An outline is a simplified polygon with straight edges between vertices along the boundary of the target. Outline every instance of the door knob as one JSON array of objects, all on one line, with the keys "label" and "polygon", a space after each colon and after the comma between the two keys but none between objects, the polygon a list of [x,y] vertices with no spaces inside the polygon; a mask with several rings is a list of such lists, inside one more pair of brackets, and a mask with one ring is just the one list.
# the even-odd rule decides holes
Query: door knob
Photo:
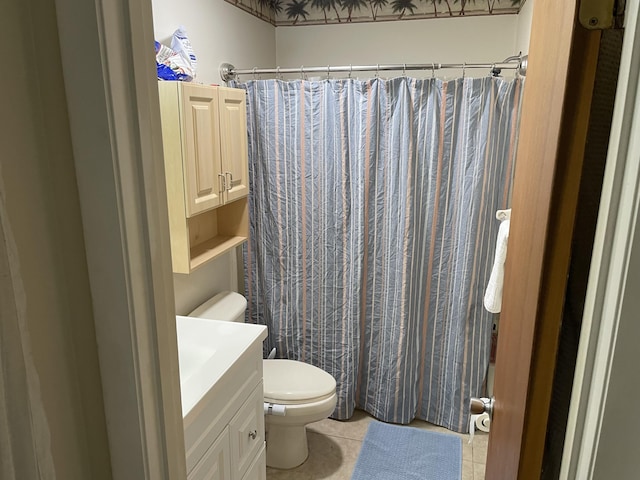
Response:
[{"label": "door knob", "polygon": [[470,413],[474,415],[479,415],[486,412],[491,419],[493,413],[494,403],[495,402],[494,397],[488,398],[482,398],[472,397],[470,400]]}]

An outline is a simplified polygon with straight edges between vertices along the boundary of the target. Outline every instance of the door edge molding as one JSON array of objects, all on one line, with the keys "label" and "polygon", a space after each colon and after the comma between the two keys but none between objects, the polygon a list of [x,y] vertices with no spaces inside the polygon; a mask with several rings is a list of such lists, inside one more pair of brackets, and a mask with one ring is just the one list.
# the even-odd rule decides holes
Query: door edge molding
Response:
[{"label": "door edge molding", "polygon": [[621,309],[627,270],[630,261],[637,209],[640,204],[640,171],[637,159],[640,155],[640,144],[630,134],[640,128],[640,85],[638,73],[640,69],[640,23],[638,19],[639,0],[628,0],[627,15],[612,127],[593,251],[581,333],[565,440],[560,479],[592,478],[604,412],[602,408],[606,398],[615,348],[616,334],[622,320]]},{"label": "door edge molding", "polygon": [[166,192],[164,176],[157,80],[148,47],[153,41],[151,1],[147,0],[55,0],[62,61],[90,282],[113,479],[168,480],[187,478],[179,380],[173,285],[170,256]]}]

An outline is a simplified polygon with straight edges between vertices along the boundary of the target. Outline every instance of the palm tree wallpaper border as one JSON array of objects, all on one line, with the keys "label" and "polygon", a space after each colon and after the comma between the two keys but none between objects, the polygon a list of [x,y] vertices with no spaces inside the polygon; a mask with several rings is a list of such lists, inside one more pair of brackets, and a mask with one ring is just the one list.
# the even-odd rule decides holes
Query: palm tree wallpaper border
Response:
[{"label": "palm tree wallpaper border", "polygon": [[515,14],[519,12],[526,0],[224,0],[229,3],[259,18],[277,26],[330,24],[418,19],[484,15]]}]

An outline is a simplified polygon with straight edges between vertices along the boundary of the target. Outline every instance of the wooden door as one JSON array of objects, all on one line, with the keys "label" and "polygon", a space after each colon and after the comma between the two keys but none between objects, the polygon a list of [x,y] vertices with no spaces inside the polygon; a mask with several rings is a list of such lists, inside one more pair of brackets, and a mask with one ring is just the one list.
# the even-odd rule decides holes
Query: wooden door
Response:
[{"label": "wooden door", "polygon": [[495,403],[486,464],[486,478],[493,480],[540,479],[559,332],[561,322],[573,229],[600,37],[600,32],[586,30],[577,23],[577,0],[535,0],[527,77],[524,92],[512,205],[512,212],[496,363],[494,391]]},{"label": "wooden door", "polygon": [[220,107],[220,133],[222,164],[222,169],[226,179],[225,202],[229,202],[248,195],[249,190],[248,183],[248,155],[246,113],[246,91],[239,89],[221,88],[219,89]]},{"label": "wooden door", "polygon": [[221,173],[219,119],[218,112],[219,103],[217,89],[213,87],[193,84],[182,83],[182,103],[183,161],[187,218],[220,205],[222,201],[221,194]]}]

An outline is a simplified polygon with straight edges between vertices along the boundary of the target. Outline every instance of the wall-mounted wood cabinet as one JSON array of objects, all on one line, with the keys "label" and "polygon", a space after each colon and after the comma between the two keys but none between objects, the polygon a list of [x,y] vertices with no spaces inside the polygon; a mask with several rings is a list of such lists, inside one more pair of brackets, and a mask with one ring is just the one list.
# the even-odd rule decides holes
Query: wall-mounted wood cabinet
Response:
[{"label": "wall-mounted wood cabinet", "polygon": [[246,241],[248,234],[248,212],[247,207],[248,179],[246,103],[244,90],[202,85],[184,82],[159,82],[159,90],[170,227],[173,270],[177,273],[189,273],[199,266]]}]

